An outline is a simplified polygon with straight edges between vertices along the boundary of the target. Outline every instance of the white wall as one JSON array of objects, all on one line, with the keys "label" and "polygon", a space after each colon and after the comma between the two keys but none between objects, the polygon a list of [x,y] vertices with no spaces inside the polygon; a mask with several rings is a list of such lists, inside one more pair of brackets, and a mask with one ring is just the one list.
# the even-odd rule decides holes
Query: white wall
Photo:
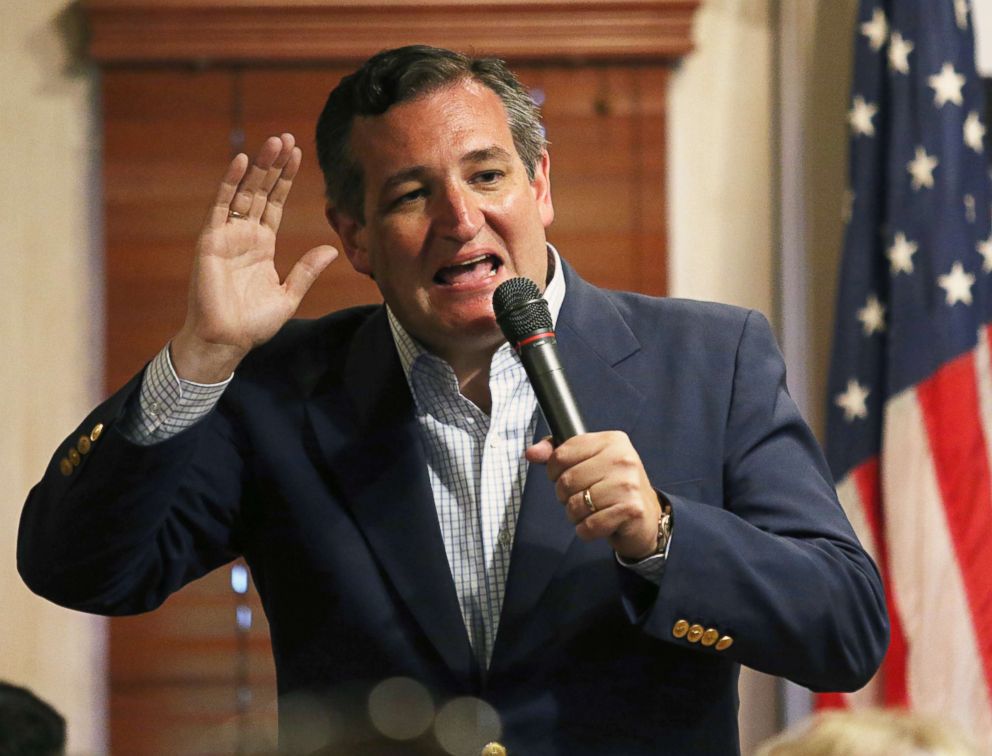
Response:
[{"label": "white wall", "polygon": [[975,27],[976,43],[976,62],[979,73],[984,76],[992,76],[992,0],[972,0],[973,22]]},{"label": "white wall", "polygon": [[772,64],[774,29],[769,0],[705,0],[696,16],[694,35],[696,47],[673,78],[670,103],[669,179],[671,252],[670,259],[670,293],[675,296],[714,300],[753,307],[773,316],[773,161]]},{"label": "white wall", "polygon": [[[670,295],[718,301],[754,308],[777,321],[774,188],[776,183],[775,154],[774,66],[776,21],[771,0],[705,0],[696,16],[694,31],[695,50],[684,61],[671,82],[669,121]],[[741,678],[741,739],[744,753],[776,730],[778,717],[777,683],[774,678],[744,669]]]},{"label": "white wall", "polygon": [[0,181],[3,190],[0,224],[3,287],[0,299],[0,418],[0,481],[0,679],[29,687],[64,713],[69,723],[70,753],[102,753],[105,749],[104,621],[61,609],[29,593],[15,572],[15,541],[19,512],[30,486],[39,479],[54,447],[71,431],[97,399],[102,378],[102,304],[100,266],[95,247],[97,139],[94,130],[94,74],[71,57],[79,45],[79,19],[67,0],[13,0],[5,5],[0,37]]}]

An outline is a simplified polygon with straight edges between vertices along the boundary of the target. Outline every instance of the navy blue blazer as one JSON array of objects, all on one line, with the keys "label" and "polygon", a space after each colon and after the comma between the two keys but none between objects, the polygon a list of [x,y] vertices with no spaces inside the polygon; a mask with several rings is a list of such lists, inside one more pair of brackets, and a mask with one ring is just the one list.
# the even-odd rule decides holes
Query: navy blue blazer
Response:
[{"label": "navy blue blazer", "polygon": [[[838,504],[823,456],[786,390],[784,365],[764,317],[735,307],[604,291],[585,283],[566,265],[567,292],[557,325],[560,354],[590,429],[628,432],[652,482],[672,502],[674,535],[660,588],[619,567],[607,543],[578,540],[541,465],[528,473],[491,666],[482,674],[468,644],[441,538],[413,406],[381,306],[355,308],[312,321],[294,321],[245,360],[217,409],[192,428],[152,448],[134,446],[117,430],[118,421],[140,386],[140,375],[96,410],[63,443],[24,507],[18,545],[19,570],[32,590],[64,606],[110,615],[150,611],[186,583],[242,554],[248,563],[269,619],[280,694],[285,702],[316,697],[354,725],[333,753],[377,753],[365,724],[365,694],[377,681],[394,676],[412,677],[426,686],[438,704],[457,696],[476,695],[496,707],[510,754],[737,753],[737,677],[740,663],[818,690],[855,690],[874,674],[887,644],[887,620],[880,579]],[[100,423],[103,431],[67,476],[58,469],[68,450]],[[411,752],[430,752],[427,738],[406,747]],[[284,726],[292,705],[280,705]],[[406,752],[395,743],[380,752]]]}]

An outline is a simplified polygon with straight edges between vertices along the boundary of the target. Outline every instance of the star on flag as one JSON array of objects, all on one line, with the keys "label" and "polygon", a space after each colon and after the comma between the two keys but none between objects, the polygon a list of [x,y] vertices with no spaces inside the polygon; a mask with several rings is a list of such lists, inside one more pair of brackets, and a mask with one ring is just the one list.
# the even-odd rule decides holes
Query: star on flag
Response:
[{"label": "star on flag", "polygon": [[927,154],[924,147],[917,146],[914,159],[907,164],[907,169],[913,178],[912,183],[913,190],[918,190],[924,187],[932,188],[934,184],[933,171],[939,164],[939,160],[935,157]]},{"label": "star on flag", "polygon": [[904,39],[899,32],[892,32],[888,55],[889,65],[891,70],[898,73],[905,74],[909,74],[909,67],[908,56],[915,46],[913,42]]},{"label": "star on flag", "polygon": [[835,397],[835,404],[844,411],[845,421],[852,422],[858,418],[864,419],[868,416],[866,401],[871,392],[855,379],[849,379],[845,391]]},{"label": "star on flag", "polygon": [[894,241],[887,251],[887,256],[890,261],[891,267],[891,271],[893,274],[901,272],[912,273],[914,269],[912,257],[918,250],[918,244],[907,239],[904,233],[900,232],[895,235]]},{"label": "star on flag", "polygon": [[987,273],[992,272],[992,234],[986,239],[981,241],[976,245],[976,249],[983,258],[983,263],[982,270]]},{"label": "star on flag", "polygon": [[938,276],[938,285],[946,291],[946,305],[953,305],[959,302],[969,305],[973,302],[971,288],[976,280],[973,274],[965,272],[960,262],[955,262],[949,274]]},{"label": "star on flag", "polygon": [[883,332],[885,329],[885,315],[886,309],[884,305],[880,302],[875,294],[870,294],[864,306],[857,313],[858,320],[862,323],[864,336],[870,336],[877,332]]},{"label": "star on flag", "polygon": [[935,106],[939,108],[949,102],[960,106],[963,102],[962,89],[966,80],[962,74],[957,73],[951,62],[945,62],[939,74],[928,77],[929,86],[935,90],[934,101]]},{"label": "star on flag", "polygon": [[861,24],[860,28],[862,33],[868,38],[871,48],[876,52],[880,50],[884,44],[888,35],[888,25],[884,10],[875,7],[871,20]]},{"label": "star on flag", "polygon": [[968,25],[968,0],[954,0],[954,8],[956,23],[959,29],[966,30]]},{"label": "star on flag", "polygon": [[854,133],[869,136],[874,136],[875,130],[872,121],[873,116],[877,113],[878,109],[876,105],[867,102],[860,96],[854,96],[853,105],[848,115],[848,121]]},{"label": "star on flag", "polygon": [[963,129],[963,136],[965,144],[970,148],[977,153],[983,153],[983,142],[986,132],[986,128],[981,119],[977,111],[971,111],[964,122]]}]

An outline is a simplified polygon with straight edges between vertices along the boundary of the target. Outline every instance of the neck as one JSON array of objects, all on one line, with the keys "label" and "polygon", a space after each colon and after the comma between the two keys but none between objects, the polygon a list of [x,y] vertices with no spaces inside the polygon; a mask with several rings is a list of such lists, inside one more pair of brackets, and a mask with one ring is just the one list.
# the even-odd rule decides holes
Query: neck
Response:
[{"label": "neck", "polygon": [[459,385],[459,390],[463,395],[486,413],[490,414],[492,401],[489,384],[490,371],[492,356],[499,347],[498,343],[493,347],[482,351],[469,354],[462,352],[453,354],[441,355],[452,367]]}]

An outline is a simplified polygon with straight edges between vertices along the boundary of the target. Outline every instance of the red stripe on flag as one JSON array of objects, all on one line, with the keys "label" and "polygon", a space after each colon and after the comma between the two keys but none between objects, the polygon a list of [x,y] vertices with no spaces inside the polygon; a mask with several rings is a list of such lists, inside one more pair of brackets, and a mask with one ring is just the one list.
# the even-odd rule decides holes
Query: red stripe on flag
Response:
[{"label": "red stripe on flag", "polygon": [[986,631],[992,621],[992,593],[989,589],[992,577],[992,498],[986,442],[979,417],[980,409],[973,353],[967,353],[940,368],[934,376],[920,384],[916,390],[934,459],[935,470],[950,534],[972,616],[972,623],[987,686],[992,694],[992,635]]},{"label": "red stripe on flag", "polygon": [[888,706],[908,706],[907,671],[907,645],[902,629],[900,614],[892,592],[888,554],[884,529],[885,516],[882,503],[878,457],[873,457],[852,472],[866,520],[873,535],[877,550],[878,566],[883,579],[886,603],[889,609],[890,631],[890,643],[881,668],[883,699],[882,703]]},{"label": "red stripe on flag", "polygon": [[817,695],[816,700],[816,706],[817,710],[834,709],[844,709],[848,708],[848,702],[844,693],[822,693]]}]

